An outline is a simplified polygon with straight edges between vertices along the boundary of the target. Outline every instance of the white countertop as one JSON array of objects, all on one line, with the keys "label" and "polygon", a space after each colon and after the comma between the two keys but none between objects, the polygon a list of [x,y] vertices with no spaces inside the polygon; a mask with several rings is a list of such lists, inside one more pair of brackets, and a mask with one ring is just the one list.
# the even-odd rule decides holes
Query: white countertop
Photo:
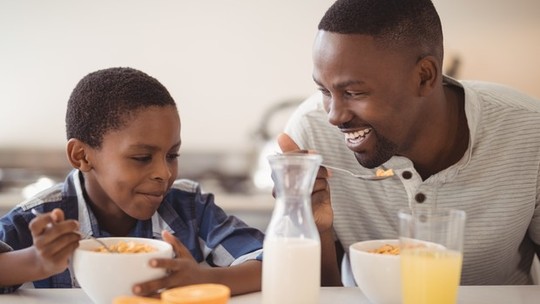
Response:
[{"label": "white countertop", "polygon": [[[458,304],[536,304],[540,303],[540,285],[532,286],[461,286],[459,290],[458,300]],[[81,289],[20,289],[12,294],[0,295],[0,303],[21,304],[57,304],[66,303],[91,304],[91,301]],[[332,287],[322,287],[319,304],[371,304],[358,288]],[[257,304],[261,303],[261,292],[254,293],[233,297],[229,300],[229,304]]]}]

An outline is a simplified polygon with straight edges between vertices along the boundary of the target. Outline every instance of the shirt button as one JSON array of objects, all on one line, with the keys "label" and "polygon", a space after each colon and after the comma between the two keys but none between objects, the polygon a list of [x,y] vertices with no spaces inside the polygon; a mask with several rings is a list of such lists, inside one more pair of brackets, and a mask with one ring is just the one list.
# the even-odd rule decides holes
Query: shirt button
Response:
[{"label": "shirt button", "polygon": [[405,179],[411,179],[412,177],[412,173],[409,171],[405,171],[402,173],[402,177]]},{"label": "shirt button", "polygon": [[415,196],[415,201],[416,199],[417,203],[423,203],[426,199],[426,198],[425,194],[421,193],[417,193]]}]

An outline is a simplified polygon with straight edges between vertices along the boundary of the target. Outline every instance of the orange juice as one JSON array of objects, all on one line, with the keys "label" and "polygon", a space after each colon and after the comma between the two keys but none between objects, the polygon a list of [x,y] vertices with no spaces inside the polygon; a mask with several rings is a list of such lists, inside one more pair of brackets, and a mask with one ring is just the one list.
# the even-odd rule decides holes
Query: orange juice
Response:
[{"label": "orange juice", "polygon": [[462,260],[462,255],[460,252],[442,249],[426,248],[414,248],[410,249],[402,248],[401,257],[401,272],[402,284],[403,304],[456,304],[457,292],[460,280]]}]

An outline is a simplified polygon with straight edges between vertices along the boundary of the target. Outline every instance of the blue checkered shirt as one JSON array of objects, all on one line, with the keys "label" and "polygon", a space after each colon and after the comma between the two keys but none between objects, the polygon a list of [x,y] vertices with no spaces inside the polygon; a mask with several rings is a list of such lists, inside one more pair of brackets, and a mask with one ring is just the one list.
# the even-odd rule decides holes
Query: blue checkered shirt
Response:
[{"label": "blue checkered shirt", "polygon": [[[162,230],[167,230],[177,237],[190,251],[193,256],[198,262],[220,267],[235,265],[251,259],[262,259],[263,232],[248,226],[236,217],[227,215],[222,209],[215,204],[213,194],[202,193],[198,184],[189,180],[177,180],[152,218],[144,221],[138,221],[127,236],[160,239]],[[48,212],[56,208],[63,209],[66,219],[74,219],[79,221],[82,236],[108,237],[112,235],[101,229],[99,223],[84,199],[82,187],[82,174],[77,170],[73,170],[64,182],[42,192],[32,198],[21,203],[0,219],[0,240],[17,250],[32,246],[33,242],[28,225],[34,216],[30,211],[32,207],[41,212]],[[35,288],[64,288],[79,287],[69,266],[64,272],[45,279],[32,282]],[[10,293],[20,286],[0,287],[0,293]]]}]

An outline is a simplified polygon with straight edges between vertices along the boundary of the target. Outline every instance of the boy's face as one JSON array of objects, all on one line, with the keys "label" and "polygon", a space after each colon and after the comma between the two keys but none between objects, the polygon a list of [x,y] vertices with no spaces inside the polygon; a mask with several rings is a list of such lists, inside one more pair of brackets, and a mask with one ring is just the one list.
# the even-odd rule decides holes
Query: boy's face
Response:
[{"label": "boy's face", "polygon": [[159,107],[155,106],[140,110],[128,116],[126,125],[120,129],[106,133],[100,149],[89,149],[87,156],[91,167],[85,174],[85,188],[93,206],[98,209],[101,214],[105,214],[112,219],[127,215],[140,220],[149,219],[156,211],[177,176],[178,170],[177,158],[180,145],[180,120],[176,108],[172,106]]}]

